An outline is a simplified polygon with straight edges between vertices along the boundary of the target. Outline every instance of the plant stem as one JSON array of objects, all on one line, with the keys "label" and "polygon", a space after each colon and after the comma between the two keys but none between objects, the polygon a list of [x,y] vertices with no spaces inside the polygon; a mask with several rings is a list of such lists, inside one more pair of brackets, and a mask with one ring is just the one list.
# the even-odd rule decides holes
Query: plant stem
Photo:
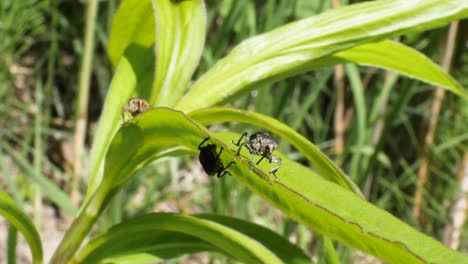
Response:
[{"label": "plant stem", "polygon": [[96,23],[96,16],[98,8],[98,0],[89,0],[88,4],[84,46],[83,59],[80,71],[79,90],[77,111],[75,132],[74,133],[74,155],[73,174],[71,184],[71,198],[74,204],[78,205],[79,201],[78,200],[78,185],[81,174],[81,159],[84,147],[84,143],[86,134],[86,128],[88,107],[88,103],[90,80],[94,47],[94,38]]},{"label": "plant stem", "polygon": [[[35,107],[34,130],[34,158],[33,167],[36,175],[41,175],[42,168],[42,157],[43,153],[42,148],[42,127],[43,93],[42,85],[39,81],[36,85],[35,94]],[[42,194],[40,186],[34,183],[33,187],[34,211],[34,223],[39,231],[41,227],[42,202]]]},{"label": "plant stem", "polygon": [[[427,181],[429,166],[428,151],[433,142],[442,103],[444,98],[445,92],[444,88],[438,87],[435,92],[434,99],[431,109],[428,122],[429,126],[423,143],[421,147],[422,163],[418,170],[418,179],[416,189],[414,196],[414,204],[412,212],[415,219],[419,219],[423,200],[423,190]],[[447,38],[445,53],[442,63],[443,70],[448,73],[450,71],[450,67],[452,60],[454,51],[459,22],[456,21],[451,23]]]},{"label": "plant stem", "polygon": [[84,207],[80,212],[77,218],[75,218],[73,222],[65,234],[62,240],[52,256],[50,263],[57,264],[67,263],[73,256],[79,248],[81,244],[103,210],[110,198],[114,196],[109,192],[107,187],[100,186],[88,203],[84,205]]},{"label": "plant stem", "polygon": [[463,227],[467,218],[468,206],[468,152],[465,152],[460,168],[459,174],[457,182],[460,184],[460,189],[456,193],[455,202],[454,202],[450,211],[451,223],[447,225],[444,229],[444,243],[449,247],[454,250],[458,250],[460,245],[462,235]]},{"label": "plant stem", "polygon": [[[334,84],[337,89],[337,101],[335,110],[334,115],[334,123],[335,137],[334,152],[336,156],[341,155],[344,149],[344,134],[345,126],[344,113],[345,109],[344,102],[344,92],[345,88],[344,81],[344,68],[343,63],[335,66]],[[340,4],[339,0],[332,0],[332,4],[333,8],[339,8]]]},{"label": "plant stem", "polygon": [[[376,165],[377,158],[381,150],[382,150],[383,144],[388,133],[388,130],[394,121],[394,119],[390,120],[390,114],[387,114],[388,100],[388,96],[393,88],[395,84],[398,79],[398,74],[391,72],[386,71],[384,75],[384,82],[383,89],[382,93],[377,100],[376,104],[379,105],[378,112],[372,112],[370,116],[370,121],[372,124],[373,120],[377,120],[373,129],[371,143],[374,149],[365,169],[363,170],[366,177],[367,177],[366,182],[364,189],[364,196],[368,199],[370,198],[375,175],[372,172]],[[385,117],[383,116],[388,115]]]}]

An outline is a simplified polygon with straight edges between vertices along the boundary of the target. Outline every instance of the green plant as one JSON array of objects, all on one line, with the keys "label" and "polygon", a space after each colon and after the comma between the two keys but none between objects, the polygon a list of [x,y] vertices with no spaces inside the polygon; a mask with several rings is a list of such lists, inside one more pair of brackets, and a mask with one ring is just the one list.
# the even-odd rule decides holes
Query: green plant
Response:
[{"label": "green plant", "polygon": [[[460,263],[467,260],[462,254],[452,251],[363,199],[360,191],[351,180],[312,143],[291,128],[268,116],[236,109],[212,107],[227,102],[262,85],[326,65],[351,62],[389,69],[426,82],[442,86],[464,98],[468,95],[454,80],[428,59],[413,49],[384,39],[410,31],[428,29],[468,16],[468,4],[463,0],[437,1],[377,1],[345,7],[280,27],[272,31],[244,41],[190,86],[189,82],[203,51],[206,23],[206,16],[203,1],[148,1],[127,0],[122,3],[115,17],[109,42],[109,56],[116,67],[92,149],[91,175],[85,200],[78,215],[55,253],[52,263],[63,263],[71,259],[90,263],[135,254],[146,253],[163,259],[203,250],[217,251],[245,262],[308,262],[304,254],[292,244],[252,224],[233,219],[225,219],[218,216],[189,216],[169,214],[152,214],[125,221],[91,240],[77,253],[79,246],[110,201],[132,176],[150,162],[161,157],[197,154],[199,143],[209,136],[216,146],[225,148],[220,160],[226,165],[233,160],[236,150],[231,141],[241,136],[233,133],[215,133],[205,129],[205,125],[218,122],[237,121],[261,127],[285,139],[300,151],[315,166],[313,170],[290,160],[284,155],[278,154],[283,161],[276,178],[266,172],[272,167],[266,162],[250,170],[249,156],[245,151],[228,170],[234,177],[294,219],[320,233],[370,253],[390,262],[406,263],[425,262],[442,262]],[[121,107],[133,96],[147,99],[155,108],[134,118],[121,127]],[[32,234],[30,241],[37,252],[39,242]],[[11,203],[5,203],[8,212],[16,212]],[[125,233],[133,233],[134,237],[128,238]],[[146,260],[149,255],[138,255]],[[357,85],[356,94],[362,93]],[[153,47],[156,38],[156,52]]]}]

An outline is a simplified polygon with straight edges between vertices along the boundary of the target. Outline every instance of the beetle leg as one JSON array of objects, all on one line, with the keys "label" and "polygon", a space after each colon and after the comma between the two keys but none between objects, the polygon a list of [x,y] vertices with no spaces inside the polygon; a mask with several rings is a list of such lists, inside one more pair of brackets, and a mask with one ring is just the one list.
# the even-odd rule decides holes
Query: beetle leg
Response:
[{"label": "beetle leg", "polygon": [[246,132],[244,132],[241,136],[237,142],[238,143],[234,143],[233,139],[232,142],[232,143],[237,146],[239,146],[241,141],[243,138],[248,136],[248,133]]},{"label": "beetle leg", "polygon": [[[226,169],[233,164],[235,164],[234,160],[233,162],[232,160],[227,166],[222,169],[223,170],[217,173],[217,177],[219,178],[223,177],[226,173],[230,175],[231,175]],[[222,146],[216,158],[216,162],[221,162],[220,160],[220,156],[224,148]]]},{"label": "beetle leg", "polygon": [[240,143],[243,138],[248,136],[248,133],[246,132],[244,132],[236,143],[232,140],[231,140],[234,145],[239,146],[239,147],[234,157],[235,160],[240,154],[240,152],[242,148],[245,144],[245,141],[244,143]]},{"label": "beetle leg", "polygon": [[257,165],[266,157],[262,156],[261,156],[260,160],[255,164]]},{"label": "beetle leg", "polygon": [[217,162],[218,161],[223,150],[223,148],[222,146],[216,158]]},{"label": "beetle leg", "polygon": [[275,173],[277,172],[281,165],[281,158],[272,156],[271,159],[271,163],[273,163],[277,164],[277,166],[271,170],[270,169],[269,173],[274,175],[276,179],[276,177],[277,177]]},{"label": "beetle leg", "polygon": [[222,170],[225,170],[231,166],[232,164],[236,164],[236,162],[232,161]]},{"label": "beetle leg", "polygon": [[246,143],[244,144],[247,149],[248,149],[249,153],[251,153],[251,163],[249,167],[249,171],[253,170],[252,169],[253,164],[255,164],[255,162],[254,157],[256,153],[257,155],[256,151],[254,151],[249,143]]},{"label": "beetle leg", "polygon": [[233,164],[237,164],[233,161],[231,161],[223,170],[218,172],[217,175],[218,178],[222,178],[223,177],[227,174],[230,174],[228,175],[232,176],[231,173],[228,172],[227,169],[228,168]]},{"label": "beetle leg", "polygon": [[249,152],[253,154],[254,153],[255,153],[254,149],[252,149],[250,142],[244,142],[245,147],[247,148]]},{"label": "beetle leg", "polygon": [[227,174],[230,176],[232,176],[231,173],[230,173],[227,171],[221,171],[223,172],[219,172],[217,175],[218,178],[222,178],[223,177]]},{"label": "beetle leg", "polygon": [[275,178],[277,178],[276,174],[277,170],[278,172],[279,166],[276,167],[269,171],[269,173],[274,175]]},{"label": "beetle leg", "polygon": [[244,145],[244,143],[241,143],[239,146],[239,147],[234,157],[235,160],[240,154],[241,149]]},{"label": "beetle leg", "polygon": [[201,150],[201,147],[206,141],[210,139],[210,137],[205,138],[200,144],[199,143],[198,150],[202,151]]}]

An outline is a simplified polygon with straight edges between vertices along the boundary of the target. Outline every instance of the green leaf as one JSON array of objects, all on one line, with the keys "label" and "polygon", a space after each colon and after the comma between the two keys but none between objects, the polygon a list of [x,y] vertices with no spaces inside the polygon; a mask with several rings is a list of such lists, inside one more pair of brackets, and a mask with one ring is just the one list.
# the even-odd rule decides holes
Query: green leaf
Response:
[{"label": "green leaf", "polygon": [[[247,263],[310,263],[307,256],[285,239],[267,229],[260,226],[232,218],[209,215],[199,217],[195,216],[187,216],[169,213],[156,213],[135,218],[118,225],[93,239],[88,245],[84,247],[76,259],[80,263],[96,263],[104,258],[129,253],[145,252],[162,253],[157,257],[166,258],[171,258],[178,255],[200,251],[216,251],[227,254],[240,261]],[[270,249],[277,249],[282,255],[277,255]],[[254,239],[261,238],[261,240]]]},{"label": "green leaf", "polygon": [[319,263],[335,264],[339,264],[341,263],[338,255],[336,251],[335,250],[333,243],[328,237],[322,235],[317,237],[320,241],[322,245],[323,250],[318,251],[323,253],[319,257]]},{"label": "green leaf", "polygon": [[104,156],[113,137],[122,122],[122,107],[126,105],[130,97],[148,98],[151,92],[151,88],[154,68],[154,52],[152,48],[143,48],[137,45],[130,45],[126,50],[117,67],[114,75],[105,101],[100,119],[98,128],[94,136],[91,152],[91,158],[90,173],[87,192],[84,201],[85,204],[95,191],[101,180]]},{"label": "green leaf", "polygon": [[125,264],[135,264],[142,263],[140,264],[155,263],[159,263],[163,260],[153,255],[144,253],[134,253],[136,254],[120,255],[122,256],[111,257],[103,259],[101,263]]},{"label": "green leaf", "polygon": [[391,41],[382,41],[380,42],[366,44],[333,54],[331,57],[337,59],[337,63],[350,62],[382,68],[394,71],[419,80],[438,86],[443,87],[467,99],[468,99],[468,94],[459,83],[446,73],[435,63],[421,53],[400,43]]},{"label": "green leaf", "polygon": [[151,0],[125,0],[127,1],[122,1],[113,19],[108,44],[108,54],[111,61],[114,66],[116,67],[128,46],[135,45],[147,48],[152,47],[155,42],[155,23]]},{"label": "green leaf", "polygon": [[208,108],[196,111],[189,114],[190,118],[204,125],[213,124],[213,123],[230,121],[247,123],[270,131],[276,134],[290,143],[306,157],[318,171],[322,177],[338,184],[344,188],[350,190],[363,197],[361,192],[351,179],[311,142],[298,133],[293,129],[277,120],[259,113],[229,108]]},{"label": "green leaf", "polygon": [[[388,262],[401,263],[462,263],[468,261],[468,258],[457,252],[451,250],[440,243],[414,229],[388,213],[372,205],[353,193],[319,176],[310,169],[291,161],[280,153],[274,153],[283,159],[276,178],[266,173],[273,165],[265,162],[250,169],[250,158],[244,149],[241,156],[237,157],[236,164],[229,168],[230,173],[240,181],[288,215],[318,232],[379,257]],[[112,196],[136,171],[160,154],[179,146],[194,153],[198,152],[197,146],[204,138],[211,136],[210,144],[215,144],[219,150],[222,146],[224,150],[220,158],[223,164],[227,164],[234,159],[237,149],[230,141],[240,136],[232,133],[213,134],[197,123],[180,112],[165,108],[156,108],[136,117],[120,129],[110,146],[106,160],[105,173],[99,194],[96,199],[92,200],[83,212],[99,214]],[[70,229],[68,233],[75,234],[77,230]]]},{"label": "green leaf", "polygon": [[247,91],[260,83],[274,81],[311,70],[319,64],[316,60],[359,45],[380,40],[405,33],[412,30],[420,30],[438,27],[451,21],[468,16],[468,2],[464,0],[449,0],[445,1],[435,0],[416,1],[396,0],[384,0],[380,1],[372,1],[348,6],[330,11],[280,27],[272,31],[246,40],[233,49],[229,55],[220,61],[208,72],[202,76],[175,107],[187,112],[224,102],[239,94]]},{"label": "green leaf", "polygon": [[311,261],[309,257],[298,247],[276,233],[267,228],[260,225],[243,220],[231,217],[213,214],[198,214],[200,215],[195,215],[196,217],[212,221],[234,229],[253,239],[254,239],[276,254],[284,263],[310,263]]},{"label": "green leaf", "polygon": [[180,232],[172,231],[165,231],[153,219],[153,222],[143,222],[138,218],[127,221],[115,226],[94,238],[87,244],[80,251],[74,259],[75,262],[82,263],[97,263],[120,256],[124,256],[138,254],[151,255],[162,260],[173,259],[185,254],[189,254],[206,251],[217,252],[216,247],[211,246],[210,244],[198,238]]},{"label": "green leaf", "polygon": [[[254,167],[252,172],[249,172],[249,157],[245,152],[241,160],[236,160],[236,166],[229,169],[233,176],[281,210],[286,214],[316,231],[376,256],[390,263],[465,263],[468,258],[459,252],[453,251],[442,244],[419,232],[387,212],[378,208],[345,189],[322,178],[309,169],[288,159],[280,153],[275,153],[283,160],[276,179],[266,173],[272,166],[268,163],[260,164],[259,168]],[[230,133],[217,134],[216,139],[226,149],[223,153],[228,152],[228,148],[233,145],[228,141],[239,137]],[[227,160],[223,159],[224,164],[230,160],[229,156]]]},{"label": "green leaf", "polygon": [[42,263],[43,256],[43,252],[40,237],[35,227],[26,214],[25,214],[17,207],[12,199],[4,192],[0,192],[0,214],[4,217],[18,230],[22,233],[29,245],[32,255],[33,263]]},{"label": "green leaf", "polygon": [[156,68],[156,80],[154,84],[150,102],[155,105],[160,106],[173,106],[182,96],[186,89],[194,71],[200,60],[203,51],[206,29],[206,12],[203,0],[188,0],[180,1],[158,0],[153,0],[156,20],[157,57]]},{"label": "green leaf", "polygon": [[10,225],[8,228],[7,243],[7,263],[11,264],[15,264],[16,262],[16,251],[18,239],[18,232],[16,228],[14,226]]},{"label": "green leaf", "polygon": [[[352,143],[355,148],[359,149],[363,148],[366,144],[367,120],[367,109],[365,97],[365,91],[364,86],[360,77],[358,69],[353,63],[345,65],[346,74],[350,82],[352,91],[354,104],[356,111],[355,125],[356,129],[356,134],[354,142]],[[360,184],[362,183],[362,179],[364,175],[358,175],[360,162],[362,157],[360,153],[356,153],[355,155],[352,155],[349,172],[351,178],[355,180]]]}]

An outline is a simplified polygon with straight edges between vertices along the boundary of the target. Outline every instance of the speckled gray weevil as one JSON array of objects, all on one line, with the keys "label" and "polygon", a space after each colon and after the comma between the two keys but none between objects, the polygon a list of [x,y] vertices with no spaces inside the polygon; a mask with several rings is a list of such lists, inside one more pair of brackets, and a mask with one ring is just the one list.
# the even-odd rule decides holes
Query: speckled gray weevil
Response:
[{"label": "speckled gray weevil", "polygon": [[[277,172],[281,165],[281,158],[273,156],[273,152],[277,147],[277,143],[268,133],[264,132],[257,132],[249,136],[247,132],[244,132],[237,142],[232,141],[232,143],[239,147],[236,156],[240,154],[241,149],[244,144],[252,156],[252,165],[254,162],[254,154],[262,157],[256,164],[257,165],[265,158],[267,158],[269,162],[277,164],[277,166],[268,172],[276,177],[275,173]],[[245,142],[241,144],[242,138],[245,138]]]}]

